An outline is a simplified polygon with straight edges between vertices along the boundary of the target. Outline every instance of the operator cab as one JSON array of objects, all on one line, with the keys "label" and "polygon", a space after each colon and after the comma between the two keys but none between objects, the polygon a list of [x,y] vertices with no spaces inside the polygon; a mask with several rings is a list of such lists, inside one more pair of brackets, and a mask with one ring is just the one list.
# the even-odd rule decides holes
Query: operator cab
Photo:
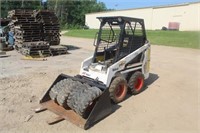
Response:
[{"label": "operator cab", "polygon": [[[100,23],[100,28],[98,33],[96,34],[99,36],[96,36],[94,44],[96,47],[93,58],[92,68],[96,68],[105,69],[108,67],[121,59],[139,48],[144,45],[147,40],[145,30],[144,23],[143,19],[139,19],[126,17],[119,16],[117,17],[96,17],[99,19]],[[140,57],[137,57],[136,61],[140,59],[141,56],[142,55],[139,55]]]}]

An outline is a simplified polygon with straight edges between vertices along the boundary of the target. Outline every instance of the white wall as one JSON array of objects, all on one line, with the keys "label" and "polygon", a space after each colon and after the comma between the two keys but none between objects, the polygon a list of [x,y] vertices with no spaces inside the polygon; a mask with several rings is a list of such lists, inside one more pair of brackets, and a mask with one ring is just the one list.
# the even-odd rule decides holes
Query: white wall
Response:
[{"label": "white wall", "polygon": [[145,22],[146,29],[153,30],[157,29],[161,29],[164,26],[168,27],[168,23],[171,22],[179,22],[180,24],[180,30],[183,31],[200,31],[200,2],[196,3],[189,3],[180,5],[172,6],[158,7],[146,8],[136,9],[124,10],[116,11],[104,12],[98,13],[86,14],[86,19],[85,24],[92,28],[98,29],[99,27],[99,22],[97,18],[96,20],[96,17],[103,16],[123,16],[139,18],[143,18]]}]

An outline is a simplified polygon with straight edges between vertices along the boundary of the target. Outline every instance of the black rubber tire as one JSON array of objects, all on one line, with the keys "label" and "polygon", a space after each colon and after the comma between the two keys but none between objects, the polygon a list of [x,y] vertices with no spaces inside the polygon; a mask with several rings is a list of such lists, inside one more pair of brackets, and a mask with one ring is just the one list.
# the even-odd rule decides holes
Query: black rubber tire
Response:
[{"label": "black rubber tire", "polygon": [[78,81],[74,81],[70,79],[65,82],[63,83],[66,85],[61,86],[59,86],[63,88],[60,88],[60,92],[58,92],[58,94],[56,98],[57,103],[67,109],[69,108],[67,104],[67,100],[69,95],[72,91],[73,90],[74,90],[78,89],[82,87],[82,83]]},{"label": "black rubber tire", "polygon": [[94,105],[95,99],[99,97],[102,93],[102,92],[99,88],[95,87],[90,87],[88,88],[84,88],[80,89],[77,91],[74,90],[69,96],[68,101],[67,99],[68,105],[71,109],[72,109],[78,114],[84,118],[87,118],[89,114],[90,111],[87,109],[92,106],[89,105]]},{"label": "black rubber tire", "polygon": [[115,103],[117,103],[121,102],[125,99],[127,92],[127,82],[125,78],[121,77],[116,77],[111,83],[109,88],[110,96],[111,100]]},{"label": "black rubber tire", "polygon": [[61,90],[58,94],[56,98],[57,103],[66,109],[69,109],[69,107],[68,107],[66,99],[68,98],[68,95],[63,92],[63,90]]},{"label": "black rubber tire", "polygon": [[144,75],[139,71],[137,71],[133,73],[129,80],[128,85],[130,93],[134,95],[141,93],[144,89]]},{"label": "black rubber tire", "polygon": [[[77,99],[75,98],[80,96],[78,95],[76,95],[85,91],[89,88],[91,87],[87,84],[80,84],[82,85],[78,85],[73,89],[71,89],[71,91],[67,100],[67,101],[71,101],[71,99]],[[73,107],[76,105],[72,103],[74,102],[67,102],[68,106],[72,108],[72,109],[75,108],[77,107]]]},{"label": "black rubber tire", "polygon": [[66,83],[69,79],[64,79],[60,81],[55,84],[51,89],[49,93],[50,98],[55,101],[56,101],[56,98],[58,94],[61,90],[61,89],[65,87]]}]

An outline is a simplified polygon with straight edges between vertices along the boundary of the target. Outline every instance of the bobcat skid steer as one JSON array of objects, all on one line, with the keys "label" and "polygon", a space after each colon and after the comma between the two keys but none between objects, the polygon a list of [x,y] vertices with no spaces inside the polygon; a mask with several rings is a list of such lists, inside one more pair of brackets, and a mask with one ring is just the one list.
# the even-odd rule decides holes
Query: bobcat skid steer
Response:
[{"label": "bobcat skid steer", "polygon": [[80,74],[74,77],[63,74],[59,75],[40,101],[41,107],[36,110],[36,113],[48,109],[59,116],[47,123],[52,124],[65,119],[73,123],[82,128],[87,129],[113,112],[112,104],[118,103],[124,100],[127,93],[128,92],[134,95],[139,93],[143,90],[144,82],[149,76],[150,52],[150,45],[146,37],[145,28],[143,19],[115,16],[117,17],[98,17],[100,23],[100,27],[99,31],[96,35],[94,43],[95,48],[94,55],[84,60],[81,65]]}]

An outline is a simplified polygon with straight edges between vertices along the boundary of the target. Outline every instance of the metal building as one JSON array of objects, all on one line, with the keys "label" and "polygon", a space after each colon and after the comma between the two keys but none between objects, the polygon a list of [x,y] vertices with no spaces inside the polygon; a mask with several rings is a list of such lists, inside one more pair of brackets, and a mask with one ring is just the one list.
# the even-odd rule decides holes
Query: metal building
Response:
[{"label": "metal building", "polygon": [[163,29],[161,28],[164,27],[169,27],[169,25],[170,21],[172,25],[174,24],[178,24],[179,30],[182,31],[200,31],[200,2],[189,2],[191,3],[186,3],[174,5],[160,6],[155,7],[139,8],[130,9],[122,10],[111,11],[94,13],[86,14],[85,17],[85,24],[89,26],[92,29],[98,29],[99,27],[99,20],[96,19],[96,17],[105,16],[122,16],[133,17],[142,18],[146,21],[145,22],[146,29],[151,30]]}]

